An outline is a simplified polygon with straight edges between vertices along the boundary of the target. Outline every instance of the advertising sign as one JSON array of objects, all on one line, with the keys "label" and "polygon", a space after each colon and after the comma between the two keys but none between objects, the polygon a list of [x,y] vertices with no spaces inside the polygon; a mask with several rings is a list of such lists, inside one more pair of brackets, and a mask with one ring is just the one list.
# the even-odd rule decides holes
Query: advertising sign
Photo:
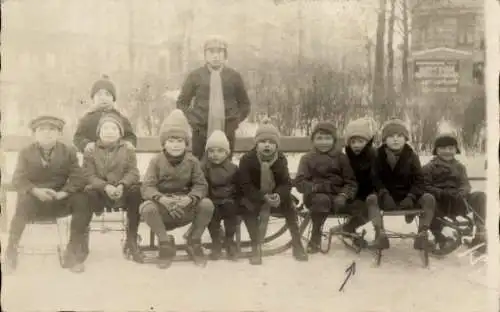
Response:
[{"label": "advertising sign", "polygon": [[459,81],[459,65],[458,61],[440,61],[434,60],[430,61],[417,60],[414,65],[414,78],[422,93],[455,93],[458,91]]}]

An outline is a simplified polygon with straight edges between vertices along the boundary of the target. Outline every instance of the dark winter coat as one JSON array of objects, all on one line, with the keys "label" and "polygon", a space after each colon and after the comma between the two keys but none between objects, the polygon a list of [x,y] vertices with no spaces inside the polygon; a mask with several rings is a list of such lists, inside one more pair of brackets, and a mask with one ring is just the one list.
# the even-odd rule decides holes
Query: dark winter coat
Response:
[{"label": "dark winter coat", "polygon": [[364,201],[371,194],[375,193],[375,188],[372,177],[372,167],[374,162],[376,158],[376,149],[372,145],[371,140],[359,154],[355,154],[350,147],[351,146],[346,146],[345,150],[351,166],[355,174],[358,187],[357,192],[355,198]]},{"label": "dark winter coat", "polygon": [[56,191],[64,191],[70,193],[81,191],[85,186],[85,179],[78,161],[76,148],[57,142],[53,149],[50,161],[44,165],[42,159],[41,148],[37,143],[33,143],[23,149],[19,152],[17,164],[13,176],[13,185],[17,192],[22,193],[26,193],[35,187],[52,189]]},{"label": "dark winter coat", "polygon": [[[181,109],[185,114],[191,126],[195,129],[203,128],[207,125],[208,120],[210,89],[210,72],[207,66],[203,66],[190,73],[183,85],[177,101],[177,108]],[[237,121],[239,123],[247,117],[250,111],[250,101],[240,74],[232,68],[224,67],[221,72],[221,76],[225,109],[226,123]]]},{"label": "dark winter coat", "polygon": [[379,192],[383,189],[387,190],[396,202],[403,201],[408,195],[415,202],[424,194],[424,179],[421,164],[418,156],[409,145],[405,145],[393,170],[387,160],[386,147],[384,143],[378,150],[372,173],[372,178],[374,182],[375,188]]},{"label": "dark winter coat", "polygon": [[203,160],[202,166],[208,185],[208,196],[216,205],[226,199],[231,199],[236,200],[238,196],[238,167],[228,159],[219,165]]},{"label": "dark winter coat", "polygon": [[75,133],[74,135],[73,142],[80,152],[84,151],[86,145],[91,142],[96,142],[98,139],[97,130],[98,124],[102,116],[110,113],[115,114],[120,117],[124,130],[123,139],[132,143],[135,147],[137,143],[137,138],[135,134],[131,124],[128,118],[123,115],[115,109],[108,110],[98,109],[86,114],[80,119]]},{"label": "dark winter coat", "polygon": [[321,153],[315,150],[309,152],[302,156],[294,184],[298,191],[306,196],[306,197],[314,193],[321,193],[336,195],[343,193],[349,199],[354,199],[356,194],[357,188],[356,178],[346,155],[337,149],[333,149],[327,153]]},{"label": "dark winter coat", "polygon": [[142,195],[145,200],[153,200],[156,196],[160,196],[166,194],[183,194],[188,195],[199,201],[207,196],[208,186],[202,170],[200,162],[191,153],[187,153],[179,164],[175,165],[171,164],[163,152],[156,155],[150,162],[145,175],[141,190]]},{"label": "dark winter coat", "polygon": [[425,191],[433,194],[436,198],[440,197],[442,190],[446,189],[459,192],[465,195],[466,194],[470,193],[471,189],[470,183],[468,179],[466,169],[464,165],[455,159],[449,162],[445,161],[438,157],[434,157],[430,162],[423,166],[424,179],[425,183]]},{"label": "dark winter coat", "polygon": [[[261,173],[261,165],[258,159],[256,150],[255,148],[246,153],[241,157],[239,165],[238,181],[242,197],[250,202],[254,207],[260,207],[265,203],[264,194],[260,189]],[[291,192],[292,184],[289,172],[287,160],[284,153],[278,151],[278,157],[271,167],[271,169],[274,175],[275,185],[273,192],[279,194],[281,203],[279,208],[285,210],[291,208]]]},{"label": "dark winter coat", "polygon": [[126,146],[125,141],[120,141],[116,144],[109,146],[102,144],[101,141],[97,141],[94,151],[90,152],[84,152],[83,171],[88,183],[92,189],[104,190],[104,188],[108,183],[115,186],[122,184],[127,188],[139,182],[140,178],[135,151]]}]

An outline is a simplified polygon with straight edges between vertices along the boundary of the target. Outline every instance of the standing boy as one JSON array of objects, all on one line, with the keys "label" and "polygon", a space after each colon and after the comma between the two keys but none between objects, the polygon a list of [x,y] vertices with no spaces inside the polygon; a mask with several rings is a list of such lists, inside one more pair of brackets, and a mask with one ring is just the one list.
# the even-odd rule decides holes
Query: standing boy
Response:
[{"label": "standing boy", "polygon": [[222,38],[214,37],[207,40],[204,45],[205,65],[191,72],[184,83],[177,101],[177,107],[184,112],[193,130],[192,145],[193,155],[199,159],[203,157],[207,139],[215,129],[224,131],[229,141],[231,154],[234,150],[235,132],[239,125],[248,115],[250,111],[250,102],[241,75],[233,69],[225,65],[228,53],[227,44]]},{"label": "standing boy", "polygon": [[299,230],[296,211],[292,203],[291,191],[292,185],[285,153],[278,151],[280,136],[278,129],[265,121],[257,130],[255,137],[255,148],[243,155],[239,164],[239,184],[242,194],[242,204],[244,211],[244,219],[252,242],[252,255],[249,262],[253,265],[258,265],[262,264],[261,246],[265,237],[271,210],[277,209],[284,214],[286,223],[290,232],[292,240],[293,255],[296,260],[307,262],[308,258],[303,247]]},{"label": "standing boy", "polygon": [[109,113],[112,113],[120,117],[123,127],[123,140],[129,148],[134,149],[137,143],[137,139],[131,124],[129,120],[116,109],[116,88],[105,74],[101,79],[97,80],[93,85],[91,89],[90,96],[94,104],[90,112],[86,113],[79,121],[76,131],[74,135],[73,141],[78,150],[83,153],[85,150],[92,151],[95,147],[95,143],[98,139],[97,128],[99,122],[102,116]]},{"label": "standing boy", "polygon": [[175,238],[166,232],[181,227],[193,223],[192,230],[187,237],[187,252],[197,265],[206,266],[206,260],[201,242],[201,238],[213,215],[214,207],[210,199],[206,198],[208,187],[199,161],[186,150],[189,137],[184,115],[180,110],[174,110],[167,118],[163,124],[160,136],[162,151],[151,160],[145,175],[141,191],[143,197],[146,201],[140,206],[140,213],[145,222],[159,238],[159,251],[158,268],[168,268],[171,264],[176,253]]},{"label": "standing boy", "polygon": [[[434,196],[424,191],[424,178],[419,157],[408,144],[409,132],[403,121],[393,118],[386,122],[382,127],[382,144],[377,151],[377,155],[373,167],[372,177],[378,196],[379,206],[371,205],[369,207],[375,228],[375,245],[382,249],[389,249],[389,242],[386,235],[380,210],[404,210],[423,209],[423,214],[420,218],[418,232],[414,242],[414,249],[423,250],[428,243],[427,232],[434,217],[435,201]],[[414,216],[408,215],[404,218],[408,224],[413,221]]]},{"label": "standing boy", "polygon": [[65,122],[61,119],[53,116],[41,116],[31,121],[30,127],[33,132],[35,142],[22,149],[19,153],[17,165],[13,177],[13,184],[18,194],[15,214],[11,222],[8,245],[6,251],[6,264],[8,269],[13,270],[17,267],[17,261],[18,255],[17,248],[24,230],[27,223],[34,221],[57,218],[72,215],[69,240],[64,257],[64,267],[76,273],[83,272],[85,255],[83,249],[86,231],[92,218],[92,212],[82,191],[85,183],[78,161],[75,149],[59,142]]}]

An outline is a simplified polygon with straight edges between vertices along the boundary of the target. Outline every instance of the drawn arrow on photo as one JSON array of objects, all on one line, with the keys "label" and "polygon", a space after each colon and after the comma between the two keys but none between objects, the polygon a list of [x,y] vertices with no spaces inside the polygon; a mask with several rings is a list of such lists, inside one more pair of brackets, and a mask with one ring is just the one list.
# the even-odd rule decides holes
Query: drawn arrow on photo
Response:
[{"label": "drawn arrow on photo", "polygon": [[356,271],[356,263],[354,260],[351,265],[345,270],[346,275],[347,273],[346,277],[343,282],[339,289],[339,292],[342,292],[347,282],[351,277],[351,276],[355,275]]}]

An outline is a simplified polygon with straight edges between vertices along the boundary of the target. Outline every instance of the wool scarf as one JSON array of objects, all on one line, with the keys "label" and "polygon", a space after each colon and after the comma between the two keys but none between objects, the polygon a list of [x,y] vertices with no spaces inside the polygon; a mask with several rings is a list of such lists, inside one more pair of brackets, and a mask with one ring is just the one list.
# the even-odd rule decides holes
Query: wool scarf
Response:
[{"label": "wool scarf", "polygon": [[257,157],[259,161],[261,168],[260,190],[265,194],[272,194],[276,186],[274,175],[271,168],[276,161],[278,157],[278,152],[275,152],[270,158],[266,158],[261,155],[257,152]]},{"label": "wool scarf", "polygon": [[387,161],[393,171],[398,161],[402,150],[400,151],[394,151],[388,148],[386,148]]},{"label": "wool scarf", "polygon": [[214,130],[218,130],[225,131],[225,112],[224,99],[222,85],[221,72],[223,67],[217,70],[210,67],[208,67],[210,72],[210,84],[209,91],[210,89],[209,100],[208,125],[207,132],[207,137],[209,137]]}]

